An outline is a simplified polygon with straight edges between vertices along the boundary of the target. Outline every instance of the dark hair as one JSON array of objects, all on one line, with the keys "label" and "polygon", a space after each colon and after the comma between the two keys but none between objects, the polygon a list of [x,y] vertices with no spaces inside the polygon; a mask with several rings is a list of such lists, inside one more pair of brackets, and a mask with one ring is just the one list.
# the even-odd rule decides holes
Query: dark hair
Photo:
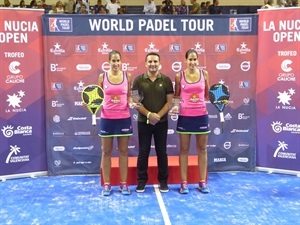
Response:
[{"label": "dark hair", "polygon": [[120,60],[121,58],[121,53],[120,52],[116,50],[112,50],[109,54],[109,60],[111,60],[113,54],[114,56],[116,54],[120,56]]},{"label": "dark hair", "polygon": [[185,57],[185,59],[188,59],[188,57],[191,53],[195,53],[197,56],[198,59],[198,54],[196,50],[194,49],[190,49],[186,52]]},{"label": "dark hair", "polygon": [[160,55],[154,52],[151,52],[147,54],[145,58],[145,62],[147,62],[147,57],[150,56],[157,56],[159,59],[160,62]]}]

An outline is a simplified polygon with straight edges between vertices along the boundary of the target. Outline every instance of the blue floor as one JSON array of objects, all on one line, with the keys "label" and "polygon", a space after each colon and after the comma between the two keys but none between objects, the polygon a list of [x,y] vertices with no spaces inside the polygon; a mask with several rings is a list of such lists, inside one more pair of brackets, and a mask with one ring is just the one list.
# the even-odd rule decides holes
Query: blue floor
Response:
[{"label": "blue floor", "polygon": [[[269,225],[274,224],[300,224],[300,178],[296,176],[279,174],[269,174],[261,172],[250,173],[246,172],[225,172],[221,173],[209,173],[209,186],[212,192],[206,195],[199,192],[195,184],[190,185],[190,193],[186,195],[178,194],[179,185],[170,185],[170,193],[159,193],[158,189],[152,185],[147,185],[146,192],[137,194],[134,190],[130,196],[124,196],[118,191],[118,187],[113,187],[112,195],[108,197],[100,196],[99,176],[63,176],[30,178],[10,180],[0,183],[1,198],[0,203],[0,224],[41,225],[47,224],[51,225],[78,224],[83,225],[114,224],[138,225],[143,224],[155,225],[172,224],[176,225],[221,224],[264,224]],[[133,191],[135,186],[130,187]]]}]

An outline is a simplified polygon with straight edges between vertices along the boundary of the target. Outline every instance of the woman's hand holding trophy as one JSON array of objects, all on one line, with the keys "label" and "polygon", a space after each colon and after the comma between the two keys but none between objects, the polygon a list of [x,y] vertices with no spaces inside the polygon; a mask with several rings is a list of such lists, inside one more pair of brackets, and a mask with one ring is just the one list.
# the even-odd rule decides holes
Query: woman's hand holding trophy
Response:
[{"label": "woman's hand holding trophy", "polygon": [[170,108],[168,113],[170,116],[177,115],[179,114],[180,108],[180,101],[181,101],[180,97],[174,97],[173,96],[172,101],[170,105]]},{"label": "woman's hand holding trophy", "polygon": [[142,101],[144,97],[143,98],[143,93],[139,90],[131,90],[131,101],[129,103],[129,107],[133,109],[136,109],[140,107],[141,106],[142,106],[141,100]]}]

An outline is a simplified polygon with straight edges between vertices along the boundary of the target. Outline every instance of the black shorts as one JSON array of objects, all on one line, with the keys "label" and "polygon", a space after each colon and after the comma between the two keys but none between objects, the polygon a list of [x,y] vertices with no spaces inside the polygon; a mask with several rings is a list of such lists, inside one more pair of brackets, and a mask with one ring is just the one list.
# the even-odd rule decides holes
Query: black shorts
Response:
[{"label": "black shorts", "polygon": [[177,133],[186,134],[205,134],[210,133],[209,124],[209,120],[208,115],[205,115],[201,116],[179,116],[176,129]]},{"label": "black shorts", "polygon": [[130,136],[133,134],[133,130],[131,121],[131,117],[127,118],[121,119],[109,119],[101,118],[100,123],[100,129],[99,136],[104,137],[126,136]]}]

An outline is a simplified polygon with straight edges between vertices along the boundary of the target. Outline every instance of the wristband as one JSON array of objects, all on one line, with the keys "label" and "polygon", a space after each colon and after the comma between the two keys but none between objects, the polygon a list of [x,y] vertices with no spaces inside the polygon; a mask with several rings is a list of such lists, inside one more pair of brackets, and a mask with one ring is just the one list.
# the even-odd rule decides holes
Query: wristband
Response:
[{"label": "wristband", "polygon": [[151,112],[149,111],[147,115],[147,122],[145,123],[149,124],[149,119]]},{"label": "wristband", "polygon": [[147,115],[147,118],[148,120],[151,113],[150,110]]}]

